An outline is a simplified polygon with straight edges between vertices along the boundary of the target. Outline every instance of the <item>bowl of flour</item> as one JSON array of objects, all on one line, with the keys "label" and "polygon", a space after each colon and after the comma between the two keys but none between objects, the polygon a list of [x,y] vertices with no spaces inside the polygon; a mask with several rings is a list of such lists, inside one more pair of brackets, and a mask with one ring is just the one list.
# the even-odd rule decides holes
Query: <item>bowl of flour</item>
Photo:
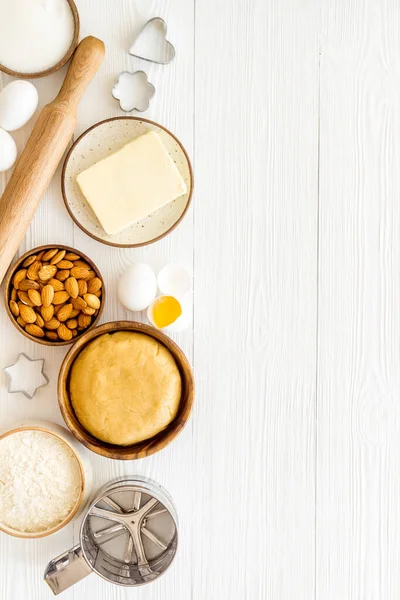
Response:
[{"label": "bowl of flour", "polygon": [[47,536],[60,530],[78,514],[90,492],[91,482],[91,471],[86,458],[82,459],[75,446],[75,440],[69,440],[70,433],[56,424],[43,422],[39,424],[26,424],[8,431],[0,436],[0,530],[14,536],[28,538],[35,538]]}]

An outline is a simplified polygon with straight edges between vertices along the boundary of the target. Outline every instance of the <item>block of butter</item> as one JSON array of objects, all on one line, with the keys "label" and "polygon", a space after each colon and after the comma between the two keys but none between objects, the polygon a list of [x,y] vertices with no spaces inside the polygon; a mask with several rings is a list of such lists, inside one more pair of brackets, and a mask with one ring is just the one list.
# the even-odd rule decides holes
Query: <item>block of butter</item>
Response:
[{"label": "block of butter", "polygon": [[77,183],[107,234],[115,234],[147,216],[186,193],[186,185],[174,162],[168,153],[162,141],[156,132],[149,131],[126,145],[115,153],[96,163],[80,173],[77,177]]}]

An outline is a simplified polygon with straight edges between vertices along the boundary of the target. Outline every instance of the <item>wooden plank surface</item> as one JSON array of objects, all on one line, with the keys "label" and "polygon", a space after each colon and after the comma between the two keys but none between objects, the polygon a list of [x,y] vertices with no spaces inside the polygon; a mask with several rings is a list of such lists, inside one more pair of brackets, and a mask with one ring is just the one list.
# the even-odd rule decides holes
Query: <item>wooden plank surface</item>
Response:
[{"label": "wooden plank surface", "polygon": [[308,600],[314,596],[314,516],[316,325],[316,268],[318,121],[318,3],[293,0],[282,2],[219,2],[217,11],[212,0],[196,1],[195,133],[196,200],[195,205],[195,361],[198,395],[194,421],[195,465],[203,461],[203,476],[198,479],[194,523],[195,562],[193,568],[193,600],[211,598]]},{"label": "wooden plank surface", "polygon": [[[77,135],[99,120],[122,113],[110,93],[118,71],[144,69],[157,91],[145,116],[170,128],[184,143],[194,163],[195,189],[193,208],[177,230],[158,244],[137,250],[113,249],[94,242],[72,223],[63,206],[57,172],[20,251],[51,241],[73,245],[94,258],[106,280],[108,295],[103,321],[133,317],[116,302],[116,280],[128,263],[143,260],[158,268],[167,261],[178,261],[195,270],[194,329],[175,337],[195,367],[197,398],[193,419],[179,438],[166,450],[143,461],[120,463],[92,455],[96,487],[119,475],[135,473],[155,478],[173,494],[180,518],[180,550],[173,568],[158,582],[133,591],[108,584],[93,575],[61,596],[66,599],[121,600],[133,596],[141,600],[394,600],[400,597],[399,553],[400,499],[399,393],[400,389],[400,282],[399,202],[400,122],[400,7],[396,0],[221,0],[217,3],[207,0],[78,0],[83,35],[94,34],[106,41],[107,59],[80,106]],[[79,522],[48,539],[29,543],[0,535],[0,599],[51,597],[41,578],[46,563],[78,540]],[[0,368],[12,362],[20,351],[45,359],[51,383],[32,400],[6,394],[4,375],[0,369],[0,428],[20,419],[45,418],[62,423],[56,400],[57,372],[65,350],[43,348],[26,340],[11,327],[0,301]],[[164,16],[177,51],[176,61],[167,66],[152,65],[126,55],[126,49],[146,18]],[[41,106],[55,96],[66,70],[37,82]],[[14,134],[20,149],[29,135],[30,125]],[[0,89],[10,80],[0,74]],[[0,174],[0,194],[7,178]]]},{"label": "wooden plank surface", "polygon": [[321,31],[320,201],[318,431],[317,520],[317,597],[326,600],[393,600],[400,597],[399,548],[398,536],[400,524],[400,483],[399,408],[400,377],[399,316],[400,284],[399,202],[400,188],[399,163],[400,157],[399,80],[400,72],[399,3],[388,0],[374,2],[334,0],[323,4]]}]

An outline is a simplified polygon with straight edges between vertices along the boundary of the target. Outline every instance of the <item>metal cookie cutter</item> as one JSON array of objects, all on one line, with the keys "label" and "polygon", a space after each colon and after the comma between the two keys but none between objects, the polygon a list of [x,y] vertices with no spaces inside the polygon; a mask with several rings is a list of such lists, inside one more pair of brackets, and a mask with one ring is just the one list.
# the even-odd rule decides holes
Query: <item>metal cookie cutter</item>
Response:
[{"label": "metal cookie cutter", "polygon": [[[139,32],[128,50],[129,54],[135,57],[151,62],[159,64],[168,64],[174,60],[175,56],[175,49],[171,42],[166,39],[167,31],[167,24],[161,17],[154,17],[147,21]],[[149,30],[154,31],[154,37],[158,36],[155,42],[158,46],[154,56],[145,56],[140,49],[140,41]]]},{"label": "metal cookie cutter", "polygon": [[128,476],[117,479],[102,488],[85,515],[81,527],[79,544],[51,561],[45,569],[44,579],[55,594],[59,594],[86,576],[94,572],[109,582],[128,587],[135,587],[154,581],[163,574],[172,562],[176,554],[178,541],[178,530],[176,510],[168,493],[162,486],[151,480],[140,476]]},{"label": "metal cookie cutter", "polygon": [[24,353],[20,353],[15,363],[3,369],[8,378],[8,393],[23,393],[27,398],[32,399],[38,389],[48,384],[50,380],[44,372],[44,365],[45,359],[32,359]]},{"label": "metal cookie cutter", "polygon": [[146,73],[143,71],[132,72],[124,71],[118,74],[118,79],[112,90],[112,96],[119,101],[121,109],[126,112],[130,112],[134,110],[141,112],[146,111],[149,107],[150,100],[155,96],[155,88],[148,80]]}]

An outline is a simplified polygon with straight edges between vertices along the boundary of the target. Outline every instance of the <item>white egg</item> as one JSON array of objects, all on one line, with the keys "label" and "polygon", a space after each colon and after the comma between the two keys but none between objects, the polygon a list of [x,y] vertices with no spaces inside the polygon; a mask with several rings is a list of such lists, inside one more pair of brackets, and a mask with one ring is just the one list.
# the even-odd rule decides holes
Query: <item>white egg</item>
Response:
[{"label": "white egg", "polygon": [[16,80],[8,84],[0,93],[0,126],[7,131],[14,131],[24,126],[32,117],[38,105],[38,93],[34,85],[28,81]]},{"label": "white egg", "polygon": [[6,171],[12,167],[17,157],[17,148],[15,143],[13,139],[10,134],[3,129],[0,128],[0,172]]},{"label": "white egg", "polygon": [[180,265],[168,264],[162,268],[157,277],[157,281],[160,292],[164,295],[171,295],[177,298],[181,298],[192,289],[192,276],[186,268]]},{"label": "white egg", "polygon": [[131,311],[141,311],[146,309],[155,297],[157,292],[157,282],[155,274],[149,265],[142,263],[136,263],[127,268],[120,278],[118,284],[118,296],[119,300],[124,307]]}]

